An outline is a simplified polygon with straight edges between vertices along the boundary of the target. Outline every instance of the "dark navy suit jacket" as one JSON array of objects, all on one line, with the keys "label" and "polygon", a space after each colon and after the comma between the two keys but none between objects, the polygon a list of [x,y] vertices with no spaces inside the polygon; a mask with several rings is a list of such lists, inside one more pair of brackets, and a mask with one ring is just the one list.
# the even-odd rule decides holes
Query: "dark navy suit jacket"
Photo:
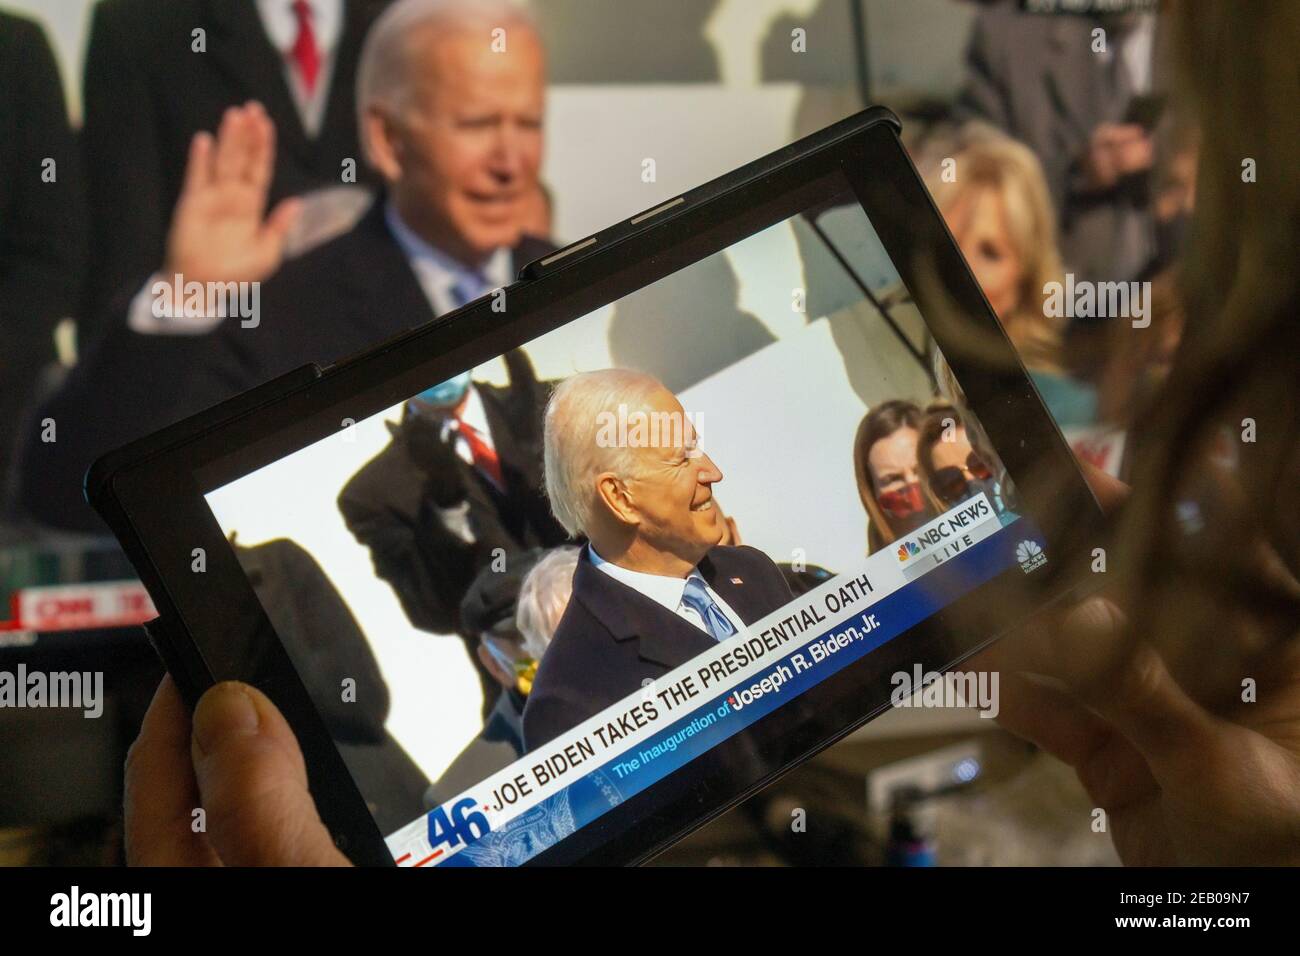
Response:
[{"label": "dark navy suit jacket", "polygon": [[[523,716],[525,750],[535,749],[621,699],[640,690],[644,678],[656,679],[717,644],[709,634],[632,588],[594,567],[585,548],[575,573],[572,597],[542,658]],[[778,566],[756,548],[719,546],[711,549],[697,567],[709,585],[748,626],[794,599]]]}]

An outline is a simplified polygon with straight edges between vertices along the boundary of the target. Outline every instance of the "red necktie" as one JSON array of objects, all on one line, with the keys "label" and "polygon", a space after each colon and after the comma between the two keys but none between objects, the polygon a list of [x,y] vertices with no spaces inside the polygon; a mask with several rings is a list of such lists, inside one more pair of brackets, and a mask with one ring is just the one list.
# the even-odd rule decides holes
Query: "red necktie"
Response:
[{"label": "red necktie", "polygon": [[291,51],[291,56],[308,95],[313,95],[320,70],[320,55],[317,46],[311,21],[312,9],[307,0],[295,0],[292,6],[298,21],[299,31]]},{"label": "red necktie", "polygon": [[499,458],[495,451],[482,437],[477,430],[463,421],[458,419],[458,429],[469,445],[475,466],[491,478],[500,489],[505,490],[505,484],[502,473]]}]

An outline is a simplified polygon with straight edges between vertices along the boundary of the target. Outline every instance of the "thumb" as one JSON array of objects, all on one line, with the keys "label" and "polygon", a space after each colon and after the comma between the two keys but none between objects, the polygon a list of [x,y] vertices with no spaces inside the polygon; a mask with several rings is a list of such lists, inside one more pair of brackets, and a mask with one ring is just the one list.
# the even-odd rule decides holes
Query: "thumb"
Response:
[{"label": "thumb", "polygon": [[262,228],[259,241],[278,258],[283,253],[283,249],[289,233],[301,215],[303,207],[302,201],[297,198],[287,198],[276,205],[267,218]]},{"label": "thumb", "polygon": [[207,815],[208,840],[226,865],[242,866],[281,865],[349,865],[321,821],[308,787],[305,765],[294,734],[276,707],[256,688],[237,682],[223,682],[206,691],[194,711],[191,753],[201,799]]}]

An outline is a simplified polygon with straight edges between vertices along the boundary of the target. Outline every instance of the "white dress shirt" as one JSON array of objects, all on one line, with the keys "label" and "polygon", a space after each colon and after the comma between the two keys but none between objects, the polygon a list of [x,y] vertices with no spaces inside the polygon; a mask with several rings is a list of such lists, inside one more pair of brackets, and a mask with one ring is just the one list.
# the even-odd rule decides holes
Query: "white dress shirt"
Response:
[{"label": "white dress shirt", "polygon": [[406,256],[435,315],[447,314],[464,303],[455,302],[453,289],[459,281],[476,278],[484,289],[482,294],[510,284],[512,255],[510,248],[502,247],[494,251],[476,272],[433,246],[416,234],[403,222],[390,200],[385,206],[385,218],[391,232]]},{"label": "white dress shirt", "polygon": [[293,0],[257,0],[256,7],[267,37],[280,54],[286,81],[308,136],[315,137],[319,132],[323,119],[333,72],[335,53],[343,28],[343,0],[307,0],[312,12],[311,19],[313,34],[320,57],[320,69],[314,90],[309,96],[292,58],[292,50],[298,36],[299,26]]},{"label": "white dress shirt", "polygon": [[[682,600],[688,579],[631,570],[601,558],[594,548],[589,544],[587,549],[592,563],[598,569],[649,598],[712,637],[706,623],[697,612]],[[746,626],[730,606],[705,582],[705,591],[735,628],[736,633],[741,633]],[[694,569],[689,576],[704,580],[698,569]]]},{"label": "white dress shirt", "polygon": [[443,424],[441,434],[444,441],[451,439],[455,434],[455,450],[458,456],[468,464],[474,465],[473,453],[468,441],[459,431],[460,422],[467,425],[477,432],[485,445],[495,451],[495,447],[480,394],[476,386],[471,382],[466,393],[465,406],[458,420],[449,418]]},{"label": "white dress shirt", "polygon": [[[476,386],[471,382],[467,391],[466,403],[459,420],[449,419],[444,422],[441,433],[443,441],[453,440],[455,453],[469,465],[475,466],[472,449],[468,441],[458,429],[461,422],[476,430],[486,446],[496,451],[480,394]],[[469,544],[473,544],[478,540],[470,518],[470,507],[467,499],[451,506],[437,508],[446,527],[459,538]],[[492,478],[484,473],[484,478],[491,483],[496,484]],[[407,413],[419,414],[419,410]]]},{"label": "white dress shirt", "polygon": [[1153,54],[1156,28],[1156,15],[1152,13],[1141,13],[1135,25],[1120,39],[1120,51],[1133,93],[1138,95],[1150,93],[1152,86]]}]

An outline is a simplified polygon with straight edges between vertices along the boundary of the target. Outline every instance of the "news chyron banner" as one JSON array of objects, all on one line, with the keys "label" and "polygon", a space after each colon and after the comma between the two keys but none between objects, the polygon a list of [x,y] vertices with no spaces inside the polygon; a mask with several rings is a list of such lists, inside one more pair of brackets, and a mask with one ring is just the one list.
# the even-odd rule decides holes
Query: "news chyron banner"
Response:
[{"label": "news chyron banner", "polygon": [[865,560],[859,567],[830,580],[540,748],[386,838],[397,865],[512,866],[522,864],[876,648],[1011,565],[1028,544],[1045,560],[1029,520],[1008,516],[1024,534],[998,534],[1003,522],[982,492]]}]

